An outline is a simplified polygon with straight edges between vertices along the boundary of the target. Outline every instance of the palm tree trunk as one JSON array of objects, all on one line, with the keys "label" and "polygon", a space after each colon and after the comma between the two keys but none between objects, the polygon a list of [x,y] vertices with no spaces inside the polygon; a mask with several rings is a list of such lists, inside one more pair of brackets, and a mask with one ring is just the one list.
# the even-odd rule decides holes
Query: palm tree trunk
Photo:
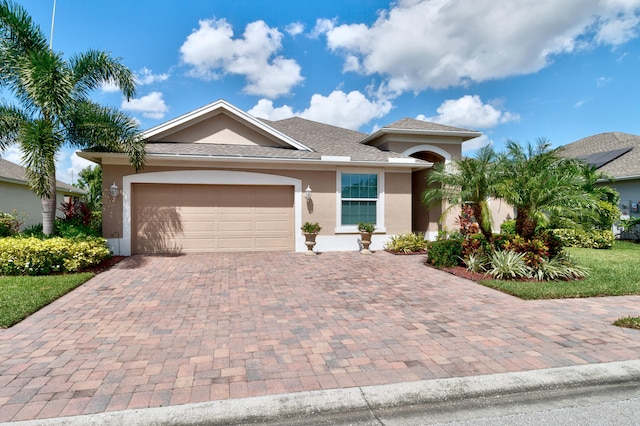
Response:
[{"label": "palm tree trunk", "polygon": [[530,240],[534,236],[536,227],[537,227],[537,222],[528,215],[527,211],[522,210],[518,210],[516,217],[516,234],[520,236],[525,239]]},{"label": "palm tree trunk", "polygon": [[41,200],[42,204],[42,215],[43,233],[46,235],[53,235],[55,232],[55,221],[57,201],[56,198],[56,179],[55,174],[50,178],[49,184],[51,195],[51,197],[44,196]]},{"label": "palm tree trunk", "polygon": [[488,225],[488,224],[484,223],[484,219],[482,210],[482,206],[478,203],[473,203],[472,207],[474,214],[475,219],[479,226],[481,232],[485,238],[486,241],[490,243],[493,241],[493,236],[492,231]]}]

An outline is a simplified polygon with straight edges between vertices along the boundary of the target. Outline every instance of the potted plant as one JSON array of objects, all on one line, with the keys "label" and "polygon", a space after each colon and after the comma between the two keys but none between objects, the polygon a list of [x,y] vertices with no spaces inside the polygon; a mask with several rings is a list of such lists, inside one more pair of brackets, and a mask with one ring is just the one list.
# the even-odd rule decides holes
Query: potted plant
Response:
[{"label": "potted plant", "polygon": [[317,222],[313,223],[309,222],[305,222],[301,228],[305,237],[305,244],[308,250],[305,254],[308,255],[315,255],[313,248],[316,243],[316,237],[322,228]]},{"label": "potted plant", "polygon": [[358,231],[360,231],[362,248],[361,253],[364,254],[368,254],[372,252],[368,249],[371,243],[371,238],[373,233],[375,229],[375,225],[371,223],[360,222],[358,225]]}]

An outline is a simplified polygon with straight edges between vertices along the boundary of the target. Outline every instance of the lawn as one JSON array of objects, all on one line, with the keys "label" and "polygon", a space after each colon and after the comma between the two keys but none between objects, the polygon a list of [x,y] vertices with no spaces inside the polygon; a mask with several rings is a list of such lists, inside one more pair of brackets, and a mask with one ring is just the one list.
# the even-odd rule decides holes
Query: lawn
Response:
[{"label": "lawn", "polygon": [[640,294],[640,245],[622,241],[616,241],[612,249],[606,250],[571,248],[567,250],[577,261],[580,265],[584,265],[590,268],[590,276],[580,281],[555,281],[547,282],[484,280],[480,282],[484,285],[527,300],[538,299],[569,298]]},{"label": "lawn", "polygon": [[95,275],[91,271],[82,273],[66,274],[43,276],[0,276],[0,328],[8,328],[82,284]]}]

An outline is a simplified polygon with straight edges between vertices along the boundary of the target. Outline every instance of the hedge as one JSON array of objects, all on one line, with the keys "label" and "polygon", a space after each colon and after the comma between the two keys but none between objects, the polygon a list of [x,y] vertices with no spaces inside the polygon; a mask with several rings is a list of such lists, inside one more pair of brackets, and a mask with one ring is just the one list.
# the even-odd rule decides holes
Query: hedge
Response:
[{"label": "hedge", "polygon": [[575,229],[554,229],[549,231],[556,237],[560,239],[564,247],[594,248],[599,249],[608,249],[612,248],[614,241],[614,235],[612,231],[594,230],[587,232]]},{"label": "hedge", "polygon": [[61,272],[75,272],[83,268],[98,264],[103,260],[111,256],[110,251],[104,238],[90,237],[81,239],[63,238],[56,237],[47,239],[16,237],[0,238],[0,275],[44,275]]}]

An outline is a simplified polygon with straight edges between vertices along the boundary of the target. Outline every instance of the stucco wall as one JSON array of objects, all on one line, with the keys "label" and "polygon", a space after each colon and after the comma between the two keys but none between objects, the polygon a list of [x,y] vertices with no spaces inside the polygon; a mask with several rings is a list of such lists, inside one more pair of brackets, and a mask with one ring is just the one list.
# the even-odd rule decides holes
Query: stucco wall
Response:
[{"label": "stucco wall", "polygon": [[[16,209],[19,219],[23,221],[23,228],[42,223],[42,206],[40,198],[34,195],[26,185],[22,185],[6,182],[0,182],[0,211],[13,214]],[[58,207],[65,201],[64,194],[58,191],[57,196]],[[57,209],[57,216],[61,217],[62,213]]]},{"label": "stucco wall", "polygon": [[[301,190],[304,191],[309,185],[312,190],[312,199],[308,202],[303,199],[302,206],[302,222],[319,222],[323,229],[322,235],[335,234],[337,215],[336,207],[337,201],[336,188],[336,182],[338,167],[333,167],[328,170],[293,170],[225,168],[205,169],[199,168],[183,168],[179,170],[215,170],[238,171],[290,177],[301,181]],[[411,231],[411,173],[397,173],[387,172],[384,179],[384,203],[386,235]],[[123,208],[123,196],[111,197],[109,193],[109,188],[114,182],[122,191],[123,185],[123,176],[135,174],[129,166],[103,164],[103,226],[103,237],[108,238],[121,238],[123,234],[122,212]],[[149,166],[137,174],[171,171],[178,169],[166,166]]]}]

